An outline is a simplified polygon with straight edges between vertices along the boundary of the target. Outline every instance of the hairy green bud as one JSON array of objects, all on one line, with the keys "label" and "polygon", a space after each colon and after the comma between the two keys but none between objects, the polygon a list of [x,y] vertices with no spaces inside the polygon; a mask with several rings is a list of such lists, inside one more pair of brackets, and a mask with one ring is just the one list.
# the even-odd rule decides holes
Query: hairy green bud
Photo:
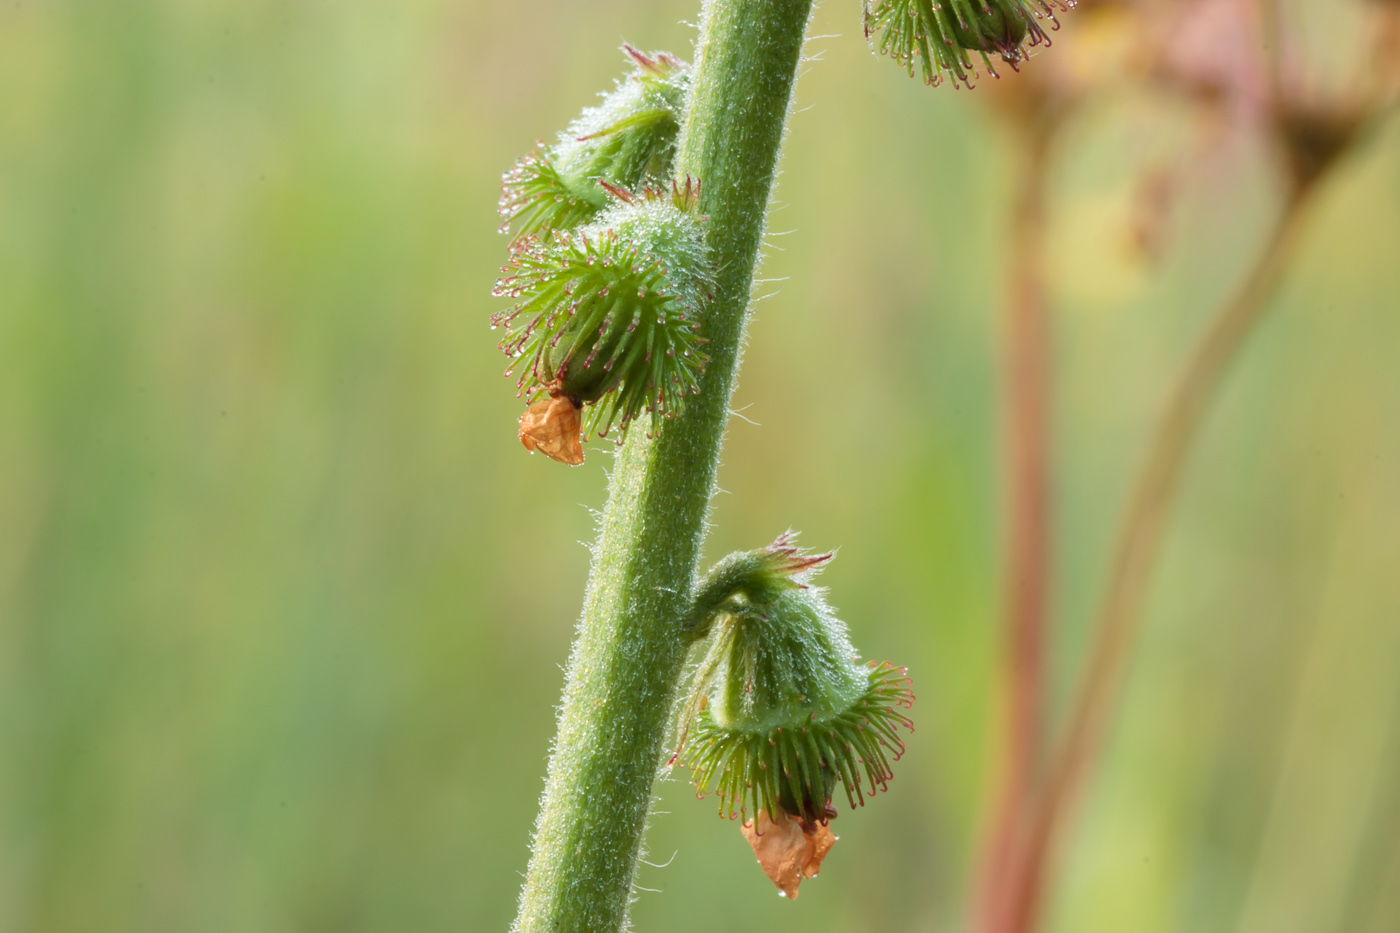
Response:
[{"label": "hairy green bud", "polygon": [[685,95],[689,85],[690,65],[664,51],[648,55],[626,44],[623,48],[634,68],[598,106],[587,109],[567,127],[552,147],[543,142],[504,175],[499,210],[503,233],[515,225],[517,238],[552,230],[564,231],[588,222],[608,207],[608,198],[599,180],[627,189],[669,182]]}]

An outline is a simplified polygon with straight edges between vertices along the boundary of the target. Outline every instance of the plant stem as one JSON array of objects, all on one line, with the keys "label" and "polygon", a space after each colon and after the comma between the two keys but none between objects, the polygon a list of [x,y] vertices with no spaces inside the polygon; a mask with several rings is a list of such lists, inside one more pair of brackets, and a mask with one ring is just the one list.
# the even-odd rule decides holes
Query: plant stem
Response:
[{"label": "plant stem", "polygon": [[708,0],[703,9],[692,83],[675,172],[702,180],[700,210],[709,216],[707,239],[716,272],[715,294],[702,323],[709,363],[698,394],[688,401],[683,415],[650,439],[635,425],[615,463],[581,619],[569,666],[548,777],[515,930],[524,933],[607,933],[623,929],[654,780],[660,766],[672,703],[689,643],[679,627],[694,582],[769,199],[812,0]]},{"label": "plant stem", "polygon": [[1044,786],[1029,815],[1023,844],[1018,848],[1005,889],[1005,921],[995,933],[1028,933],[1036,928],[1056,831],[1066,819],[1087,766],[1100,746],[1113,699],[1117,694],[1150,581],[1150,574],[1189,450],[1227,368],[1269,305],[1268,301],[1298,242],[1314,185],[1294,190],[1264,249],[1239,290],[1214,314],[1180,373],[1154,431],[1119,534],[1113,566],[1095,624],[1091,652],[1074,701],[1067,731],[1050,761]]},{"label": "plant stem", "polygon": [[1046,724],[1043,703],[1048,581],[1050,574],[1050,349],[1043,272],[1046,184],[1051,145],[1058,122],[1051,118],[1017,124],[1017,190],[1012,210],[1009,251],[1010,285],[1002,328],[1003,422],[1006,463],[1003,495],[1006,506],[1005,626],[1002,680],[1004,722],[996,802],[975,892],[974,929],[994,925],[1006,874],[1039,766]]}]

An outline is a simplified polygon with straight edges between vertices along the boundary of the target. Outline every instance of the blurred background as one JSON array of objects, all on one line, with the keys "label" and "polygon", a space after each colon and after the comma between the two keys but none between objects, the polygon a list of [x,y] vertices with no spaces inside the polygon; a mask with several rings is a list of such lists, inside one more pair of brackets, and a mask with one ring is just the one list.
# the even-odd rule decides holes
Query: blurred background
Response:
[{"label": "blurred background", "polygon": [[[501,172],[622,74],[621,40],[689,56],[694,2],[533,3],[207,0],[15,1],[0,7],[0,932],[504,931],[513,917],[594,528],[612,454],[600,444],[576,470],[524,453],[514,436],[519,405],[486,321],[506,244],[494,213]],[[864,656],[908,665],[917,684],[916,733],[888,793],[834,825],[842,841],[795,904],[778,899],[738,832],[676,777],[659,787],[634,916],[637,930],[958,930],[988,808],[1001,611],[997,351],[1014,140],[978,91],[926,88],[868,52],[854,0],[820,5],[787,146],[765,276],[724,456],[706,560],[798,528],[807,546],[841,549],[824,580]],[[1046,928],[1057,931],[1396,931],[1400,920],[1400,127],[1390,120],[1329,178],[1271,313],[1232,371],[1193,454],[1111,732],[1060,853]],[[1076,675],[1123,499],[1167,384],[1202,320],[1244,274],[1279,210],[1282,175],[1250,132],[1203,133],[1180,102],[1119,80],[1078,109],[1056,141],[1049,179],[1049,302],[1054,326],[1055,552],[1052,688],[1060,710]],[[1331,0],[1303,22],[1312,77],[1332,89],[1365,72],[1363,6]],[[1144,173],[1179,166],[1158,246],[1134,234]],[[1073,12],[1049,56],[1078,42]]]}]

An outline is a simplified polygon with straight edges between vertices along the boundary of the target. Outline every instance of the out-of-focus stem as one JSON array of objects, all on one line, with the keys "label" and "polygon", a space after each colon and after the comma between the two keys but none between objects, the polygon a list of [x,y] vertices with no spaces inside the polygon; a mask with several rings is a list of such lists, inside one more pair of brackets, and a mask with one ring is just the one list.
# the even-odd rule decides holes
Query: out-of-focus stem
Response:
[{"label": "out-of-focus stem", "polygon": [[975,892],[974,929],[996,929],[1008,867],[1040,764],[1046,721],[1044,710],[1044,665],[1050,568],[1050,340],[1043,275],[1046,185],[1050,148],[1056,120],[1023,123],[1017,137],[1019,157],[1009,240],[1010,278],[1002,327],[1001,354],[1006,545],[1004,571],[1004,649],[1000,681],[1003,717],[996,798]]},{"label": "out-of-focus stem", "polygon": [[1075,698],[1067,731],[1049,762],[1043,788],[1029,812],[1025,835],[1013,858],[1004,895],[1006,921],[995,929],[997,933],[1029,933],[1036,928],[1056,833],[1066,820],[1087,765],[1096,753],[1117,694],[1171,506],[1189,450],[1225,372],[1269,305],[1268,301],[1297,244],[1314,184],[1294,190],[1264,249],[1242,285],[1212,317],[1173,386],[1164,411],[1155,429],[1119,533],[1112,569],[1093,630],[1091,652]]}]

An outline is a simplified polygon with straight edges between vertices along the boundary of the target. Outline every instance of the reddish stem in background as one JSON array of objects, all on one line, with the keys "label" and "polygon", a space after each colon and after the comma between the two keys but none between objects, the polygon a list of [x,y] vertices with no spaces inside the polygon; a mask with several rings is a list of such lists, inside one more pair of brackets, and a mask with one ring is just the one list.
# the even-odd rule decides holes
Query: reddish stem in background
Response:
[{"label": "reddish stem in background", "polygon": [[974,928],[993,932],[1002,926],[1005,882],[1037,776],[1047,725],[1044,706],[1045,652],[1050,570],[1050,339],[1043,277],[1044,259],[1046,180],[1054,121],[1044,120],[1025,125],[1018,137],[1020,156],[1009,246],[1010,282],[1002,329],[1002,377],[1006,520],[1004,650],[1000,684],[1004,719],[997,795],[977,885]]},{"label": "reddish stem in background", "polygon": [[1090,654],[1073,703],[1069,725],[1050,762],[1043,787],[1028,811],[1024,835],[1007,866],[997,912],[1005,914],[1005,921],[989,929],[1001,933],[1031,933],[1038,924],[1056,834],[1071,809],[1088,765],[1096,755],[1121,682],[1170,510],[1191,445],[1226,370],[1268,306],[1267,302],[1296,245],[1312,184],[1294,191],[1266,246],[1241,287],[1212,316],[1177,379],[1150,440],[1150,446],[1121,527],[1110,576],[1096,620]]}]

